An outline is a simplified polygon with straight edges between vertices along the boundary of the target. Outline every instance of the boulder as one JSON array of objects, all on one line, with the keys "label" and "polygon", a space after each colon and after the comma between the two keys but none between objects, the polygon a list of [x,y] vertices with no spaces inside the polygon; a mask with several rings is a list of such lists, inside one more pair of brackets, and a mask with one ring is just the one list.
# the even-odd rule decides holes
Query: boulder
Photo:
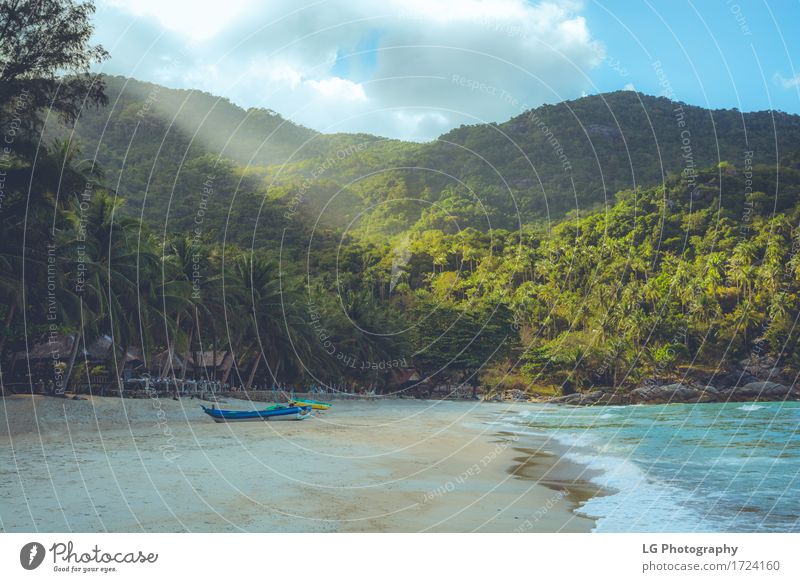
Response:
[{"label": "boulder", "polygon": [[746,371],[734,370],[714,378],[715,384],[725,389],[743,385],[754,382],[758,380],[754,375]]},{"label": "boulder", "polygon": [[[677,383],[658,385],[649,380],[628,393],[608,388],[603,388],[587,393],[576,393],[550,399],[548,402],[579,406],[634,404],[700,403],[764,401],[800,400],[800,390],[770,381],[753,381],[737,386],[717,387],[709,385]],[[736,378],[740,377],[737,373]]]},{"label": "boulder", "polygon": [[548,401],[552,403],[565,404],[576,404],[585,395],[578,393],[571,394],[553,398]]},{"label": "boulder", "polygon": [[706,385],[699,389],[699,393],[695,402],[700,403],[713,402],[717,402],[721,399],[720,391],[715,387],[710,385]]},{"label": "boulder", "polygon": [[549,402],[556,403],[580,406],[605,405],[615,405],[626,404],[629,402],[627,394],[609,389],[601,389],[586,393],[577,393],[551,399]]},{"label": "boulder", "polygon": [[630,395],[630,402],[635,403],[651,404],[684,403],[715,402],[719,400],[720,394],[718,390],[711,386],[695,386],[679,383],[674,383],[661,386],[641,386],[633,390]]},{"label": "boulder", "polygon": [[514,401],[528,401],[528,395],[521,390],[517,389],[505,390],[502,396],[503,400]]},{"label": "boulder", "polygon": [[781,384],[769,381],[756,381],[721,392],[721,399],[727,401],[739,402],[756,401],[777,401],[784,400],[788,398],[798,398],[798,391]]},{"label": "boulder", "polygon": [[596,400],[596,404],[601,405],[614,405],[629,404],[629,395],[620,391],[603,391],[599,398]]},{"label": "boulder", "polygon": [[778,362],[775,358],[767,355],[759,356],[754,354],[749,357],[739,362],[741,370],[752,379],[739,382],[739,386],[754,382],[758,380],[767,381],[775,377],[782,372]]}]

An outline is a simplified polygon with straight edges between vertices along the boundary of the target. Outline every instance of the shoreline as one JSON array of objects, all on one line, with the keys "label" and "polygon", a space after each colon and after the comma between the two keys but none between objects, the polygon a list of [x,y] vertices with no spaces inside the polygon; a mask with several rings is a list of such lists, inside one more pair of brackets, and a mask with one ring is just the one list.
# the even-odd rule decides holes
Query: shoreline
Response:
[{"label": "shoreline", "polygon": [[711,404],[745,402],[780,402],[800,400],[800,390],[793,384],[789,386],[768,380],[758,380],[741,385],[717,387],[708,384],[684,382],[644,385],[630,390],[606,388],[599,388],[591,392],[581,392],[553,398],[543,401],[548,403],[578,406],[617,405],[703,404]]},{"label": "shoreline", "polygon": [[[298,531],[589,532],[596,521],[580,514],[581,504],[604,492],[591,482],[586,468],[563,457],[555,443],[512,436],[491,426],[499,416],[520,410],[516,404],[401,399],[377,401],[337,401],[333,409],[302,422],[215,424],[200,411],[199,401],[162,399],[142,400],[95,396],[82,400],[16,395],[0,399],[0,443],[13,454],[0,473],[0,512],[4,531]],[[226,406],[250,405],[228,399]]]}]

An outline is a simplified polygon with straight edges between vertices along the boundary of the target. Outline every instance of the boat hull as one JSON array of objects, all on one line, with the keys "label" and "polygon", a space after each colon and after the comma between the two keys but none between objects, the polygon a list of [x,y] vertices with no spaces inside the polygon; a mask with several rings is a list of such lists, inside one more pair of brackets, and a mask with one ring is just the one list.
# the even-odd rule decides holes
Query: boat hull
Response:
[{"label": "boat hull", "polygon": [[333,405],[330,403],[320,402],[312,400],[291,400],[289,403],[290,406],[306,407],[310,407],[314,410],[327,410]]},{"label": "boat hull", "polygon": [[311,415],[311,407],[286,407],[274,406],[263,410],[253,411],[238,411],[224,410],[213,408],[208,408],[201,406],[204,412],[213,419],[216,423],[259,421],[294,420],[303,420]]}]

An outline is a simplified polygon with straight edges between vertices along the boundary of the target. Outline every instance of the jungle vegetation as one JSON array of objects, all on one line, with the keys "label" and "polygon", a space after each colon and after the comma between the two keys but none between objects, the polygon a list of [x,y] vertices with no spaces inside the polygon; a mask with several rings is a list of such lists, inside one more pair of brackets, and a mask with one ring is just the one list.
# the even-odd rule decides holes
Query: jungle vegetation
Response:
[{"label": "jungle vegetation", "polygon": [[[711,111],[629,91],[594,96],[535,109],[505,123],[457,128],[430,144],[407,143],[365,135],[324,135],[295,124],[268,110],[246,110],[206,93],[173,90],[128,79],[90,75],[90,67],[108,56],[103,47],[90,45],[92,3],[48,2],[3,2],[0,39],[2,115],[0,289],[0,369],[6,376],[18,355],[55,333],[77,335],[81,347],[106,334],[114,340],[113,356],[102,366],[116,377],[127,350],[135,346],[149,359],[162,352],[231,351],[235,363],[229,381],[248,387],[254,383],[330,384],[390,389],[399,362],[436,382],[453,381],[550,393],[602,386],[626,387],[649,377],[677,375],[689,368],[719,368],[755,352],[771,356],[781,368],[798,369],[800,297],[800,117],[777,112]],[[74,352],[67,356],[66,380],[88,371]]]}]

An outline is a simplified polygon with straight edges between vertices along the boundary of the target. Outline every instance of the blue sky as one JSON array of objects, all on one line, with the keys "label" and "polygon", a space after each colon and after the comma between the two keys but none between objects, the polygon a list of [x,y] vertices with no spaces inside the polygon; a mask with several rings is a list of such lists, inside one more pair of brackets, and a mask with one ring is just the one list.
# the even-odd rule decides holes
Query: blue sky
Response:
[{"label": "blue sky", "polygon": [[800,64],[800,1],[784,0],[774,2],[717,0],[713,1],[633,2],[610,0],[601,2],[587,2],[584,13],[590,28],[604,44],[607,54],[606,63],[592,72],[591,77],[599,92],[620,89],[620,80],[629,79],[638,90],[651,94],[661,93],[652,63],[660,60],[676,96],[683,101],[712,108],[738,108],[745,111],[776,109],[800,114],[800,87],[797,81]]},{"label": "blue sky", "polygon": [[520,0],[285,0],[226,0],[224,7],[211,0],[98,0],[95,36],[113,55],[99,70],[177,87],[204,90],[227,98],[244,107],[266,107],[320,131],[360,131],[404,139],[429,140],[457,125],[506,120],[532,107],[605,91],[635,89],[650,94],[664,94],[665,78],[674,99],[711,108],[776,109],[800,114],[800,19],[800,1],[688,0],[551,0],[543,2]]}]

